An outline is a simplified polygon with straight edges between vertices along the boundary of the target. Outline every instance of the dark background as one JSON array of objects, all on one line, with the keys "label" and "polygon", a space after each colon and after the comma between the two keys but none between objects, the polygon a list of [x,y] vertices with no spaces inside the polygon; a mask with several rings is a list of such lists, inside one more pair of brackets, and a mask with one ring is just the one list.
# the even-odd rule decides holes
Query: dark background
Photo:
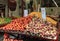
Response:
[{"label": "dark background", "polygon": [[[42,7],[56,7],[56,6],[52,0],[42,0],[41,4],[42,2],[41,6],[42,4]],[[55,0],[59,7],[60,7],[60,0]]]}]

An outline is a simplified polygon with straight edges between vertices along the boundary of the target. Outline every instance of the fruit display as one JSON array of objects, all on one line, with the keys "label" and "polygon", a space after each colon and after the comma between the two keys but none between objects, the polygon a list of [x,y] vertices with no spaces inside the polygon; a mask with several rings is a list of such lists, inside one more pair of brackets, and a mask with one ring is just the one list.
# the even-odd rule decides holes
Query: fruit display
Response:
[{"label": "fruit display", "polygon": [[57,24],[57,21],[54,20],[49,17],[46,17],[47,21],[50,22],[55,25]]},{"label": "fruit display", "polygon": [[6,25],[7,26],[2,27],[3,30],[9,30],[10,32],[10,30],[14,31],[12,30],[17,31],[23,31],[22,34],[24,31],[25,34],[29,34],[28,33],[33,36],[44,37],[42,38],[52,39],[56,39],[57,37],[57,27],[56,29],[55,25],[51,24],[50,22],[44,21],[38,17],[34,16],[26,16],[28,17],[23,17],[16,19],[12,20],[12,22],[11,23]]},{"label": "fruit display", "polygon": [[40,18],[42,18],[42,16],[40,12],[33,12],[28,15],[33,16],[34,16],[34,15]]},{"label": "fruit display", "polygon": [[26,31],[27,31],[40,37],[51,39],[56,39],[57,38],[56,34],[57,36],[57,31],[56,27],[49,22],[45,21],[47,22],[41,20],[40,18],[34,17],[31,22],[27,25],[26,26]]},{"label": "fruit display", "polygon": [[[40,18],[42,18],[41,12],[33,12],[28,15],[34,16],[34,15]],[[47,16],[46,19],[46,21],[50,22],[55,25],[57,24],[57,21],[56,21],[51,18]]]},{"label": "fruit display", "polygon": [[3,30],[17,30],[24,31],[24,29],[25,25],[29,23],[31,21],[32,17],[30,16],[26,16],[28,17],[24,17],[12,20],[13,21],[9,24],[3,27]]}]

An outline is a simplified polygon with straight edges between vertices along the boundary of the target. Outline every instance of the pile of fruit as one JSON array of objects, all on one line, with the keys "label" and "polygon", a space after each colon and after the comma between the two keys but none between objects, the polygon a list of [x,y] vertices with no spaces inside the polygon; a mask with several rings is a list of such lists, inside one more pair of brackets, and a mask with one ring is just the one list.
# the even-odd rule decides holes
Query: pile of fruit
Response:
[{"label": "pile of fruit", "polygon": [[57,30],[55,26],[50,23],[51,22],[44,21],[41,19],[35,16],[31,17],[33,16],[26,16],[28,17],[24,17],[13,20],[12,21],[11,23],[1,28],[4,30],[12,30],[21,31],[28,32],[32,35],[34,35],[40,37],[51,39],[56,39],[57,37]]},{"label": "pile of fruit", "polygon": [[[28,15],[34,16],[34,15],[40,18],[42,18],[41,12],[33,12]],[[47,16],[46,19],[46,21],[50,22],[55,25],[57,24],[57,21],[56,21],[51,18]]]},{"label": "pile of fruit", "polygon": [[34,17],[30,23],[26,25],[26,31],[32,33],[30,34],[34,34],[40,37],[51,39],[56,39],[57,35],[56,37],[57,33],[57,31],[56,27],[49,22],[45,21],[42,21],[40,18]]},{"label": "pile of fruit", "polygon": [[9,38],[9,35],[5,33],[4,36],[4,37],[3,41],[24,41],[22,40],[21,40]]},{"label": "pile of fruit", "polygon": [[1,28],[4,30],[15,30],[24,31],[24,29],[25,25],[29,23],[32,19],[32,17],[30,16],[26,16],[28,17],[24,17],[13,20],[12,21],[11,23]]}]

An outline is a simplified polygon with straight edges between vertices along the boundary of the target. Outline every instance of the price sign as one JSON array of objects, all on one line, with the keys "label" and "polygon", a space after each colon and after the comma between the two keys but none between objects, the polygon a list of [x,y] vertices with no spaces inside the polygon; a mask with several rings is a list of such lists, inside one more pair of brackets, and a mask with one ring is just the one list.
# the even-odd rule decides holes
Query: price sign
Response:
[{"label": "price sign", "polygon": [[46,19],[46,12],[45,8],[41,8],[42,17],[45,21]]},{"label": "price sign", "polygon": [[28,16],[28,10],[24,10],[24,17],[27,16]]}]

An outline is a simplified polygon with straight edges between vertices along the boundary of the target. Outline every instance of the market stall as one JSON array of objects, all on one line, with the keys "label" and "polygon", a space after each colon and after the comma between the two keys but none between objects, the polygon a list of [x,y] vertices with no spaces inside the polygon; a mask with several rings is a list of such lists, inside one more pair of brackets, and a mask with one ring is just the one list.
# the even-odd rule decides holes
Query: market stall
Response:
[{"label": "market stall", "polygon": [[[57,39],[58,35],[57,32],[57,28],[54,26],[56,25],[54,25],[50,22],[46,21],[42,21],[42,19],[38,17],[34,16],[36,15],[33,16],[29,15],[29,16],[18,18],[11,21],[10,23],[3,27],[0,27],[0,32],[6,33],[10,35],[10,34],[14,36],[15,36],[14,40],[17,36],[17,38],[18,39],[19,39],[20,34],[21,35],[25,35],[27,38],[27,36],[41,39],[46,39],[48,41],[48,40],[51,41],[55,40],[53,41],[57,40],[58,41]],[[15,35],[13,34],[18,34],[16,35],[18,36]],[[19,41],[19,40],[16,40],[18,41]],[[24,37],[25,36],[23,36],[23,37]],[[20,38],[21,38],[21,37],[20,36]]]}]

